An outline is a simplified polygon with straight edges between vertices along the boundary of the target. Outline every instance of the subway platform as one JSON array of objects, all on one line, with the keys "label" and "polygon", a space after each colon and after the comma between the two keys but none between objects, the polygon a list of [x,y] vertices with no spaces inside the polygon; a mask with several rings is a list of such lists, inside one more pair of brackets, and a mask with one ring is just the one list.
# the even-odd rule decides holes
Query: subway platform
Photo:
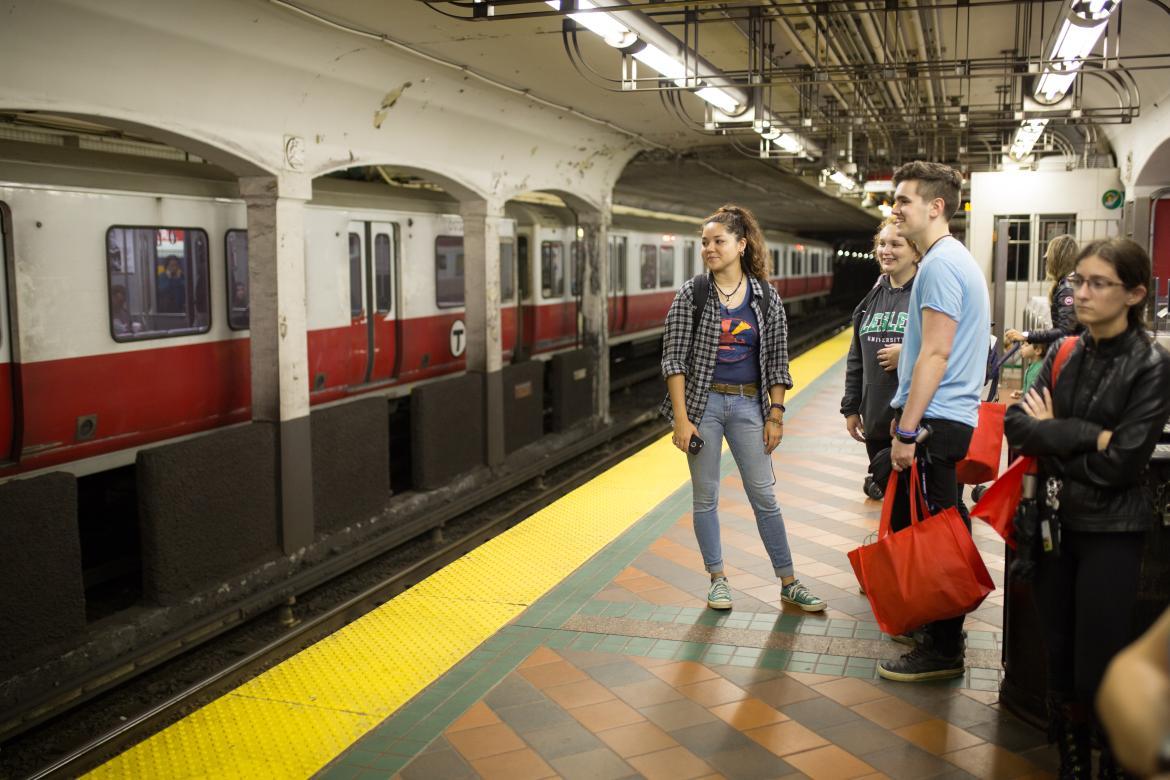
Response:
[{"label": "subway platform", "polygon": [[[707,579],[692,531],[686,463],[665,438],[373,612],[97,769],[95,777],[509,778],[861,778],[1015,778],[1052,776],[1057,762],[1042,733],[1000,709],[1002,589],[968,617],[967,672],[962,679],[928,684],[896,684],[877,678],[876,663],[906,650],[878,630],[845,556],[877,528],[880,505],[862,496],[865,450],[846,435],[839,412],[847,332],[796,359],[784,442],[774,455],[779,498],[800,578],[829,604],[823,613],[807,613],[780,603],[779,591],[730,454],[725,452],[721,514],[724,550],[735,609],[721,613],[705,608]],[[976,523],[975,539],[998,586],[1003,583],[1003,543],[986,525]]]}]

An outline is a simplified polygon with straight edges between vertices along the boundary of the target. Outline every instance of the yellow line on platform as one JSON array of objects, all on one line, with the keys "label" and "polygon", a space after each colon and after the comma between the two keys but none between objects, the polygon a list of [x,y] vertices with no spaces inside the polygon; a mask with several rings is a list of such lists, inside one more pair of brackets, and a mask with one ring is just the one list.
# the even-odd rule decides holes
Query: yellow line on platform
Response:
[{"label": "yellow line on platform", "polygon": [[[313,774],[430,684],[677,490],[689,478],[685,461],[666,436],[355,622],[213,702],[93,771],[92,778],[302,778]],[[793,360],[794,396],[847,353],[850,334],[845,332]]]}]

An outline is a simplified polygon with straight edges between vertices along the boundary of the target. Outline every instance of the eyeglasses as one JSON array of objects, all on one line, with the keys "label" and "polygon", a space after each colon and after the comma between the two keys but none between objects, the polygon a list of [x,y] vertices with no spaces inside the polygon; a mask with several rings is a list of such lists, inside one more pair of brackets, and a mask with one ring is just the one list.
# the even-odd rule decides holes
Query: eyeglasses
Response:
[{"label": "eyeglasses", "polygon": [[1087,284],[1092,292],[1102,292],[1112,287],[1126,287],[1125,283],[1110,280],[1105,278],[1096,276],[1088,277],[1084,277],[1075,273],[1067,275],[1066,280],[1071,287],[1075,290],[1079,289],[1082,285]]}]

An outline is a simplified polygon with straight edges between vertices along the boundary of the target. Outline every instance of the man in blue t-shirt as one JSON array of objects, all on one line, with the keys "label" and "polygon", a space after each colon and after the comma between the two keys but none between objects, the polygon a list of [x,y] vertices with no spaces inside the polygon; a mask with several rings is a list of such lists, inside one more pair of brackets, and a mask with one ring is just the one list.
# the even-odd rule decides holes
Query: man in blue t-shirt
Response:
[{"label": "man in blue t-shirt", "polygon": [[[956,464],[965,456],[977,421],[989,347],[990,313],[986,281],[966,247],[950,235],[948,222],[959,206],[962,178],[958,172],[943,164],[917,161],[900,166],[893,176],[896,187],[894,211],[901,233],[926,250],[911,293],[907,326],[898,366],[899,387],[891,403],[895,413],[891,459],[894,470],[905,472],[917,457],[924,475],[927,502],[933,512],[957,506],[969,528],[970,523],[956,478]],[[893,661],[879,664],[879,675],[886,679],[911,682],[962,676],[964,672],[963,616],[934,622],[915,635],[918,641],[914,650]],[[909,525],[908,483],[903,478],[894,504],[890,527],[896,531]]]}]

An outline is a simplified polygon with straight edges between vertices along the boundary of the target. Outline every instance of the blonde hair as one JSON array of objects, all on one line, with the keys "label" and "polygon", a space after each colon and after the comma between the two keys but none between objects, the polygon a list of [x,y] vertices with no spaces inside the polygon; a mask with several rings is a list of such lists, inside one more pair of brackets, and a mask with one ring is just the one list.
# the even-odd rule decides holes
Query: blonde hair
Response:
[{"label": "blonde hair", "polygon": [[741,259],[741,264],[745,272],[761,280],[767,280],[767,265],[768,251],[762,231],[757,220],[750,210],[731,204],[723,206],[703,221],[704,225],[714,222],[720,224],[730,233],[746,241],[746,247]]},{"label": "blonde hair", "polygon": [[[886,227],[892,226],[897,227],[897,222],[895,216],[891,215],[882,220],[873,238],[873,252],[876,254],[881,233]],[[898,235],[905,240],[914,253],[916,258],[915,263],[921,261],[923,254],[914,240],[900,233],[900,230]]]}]

